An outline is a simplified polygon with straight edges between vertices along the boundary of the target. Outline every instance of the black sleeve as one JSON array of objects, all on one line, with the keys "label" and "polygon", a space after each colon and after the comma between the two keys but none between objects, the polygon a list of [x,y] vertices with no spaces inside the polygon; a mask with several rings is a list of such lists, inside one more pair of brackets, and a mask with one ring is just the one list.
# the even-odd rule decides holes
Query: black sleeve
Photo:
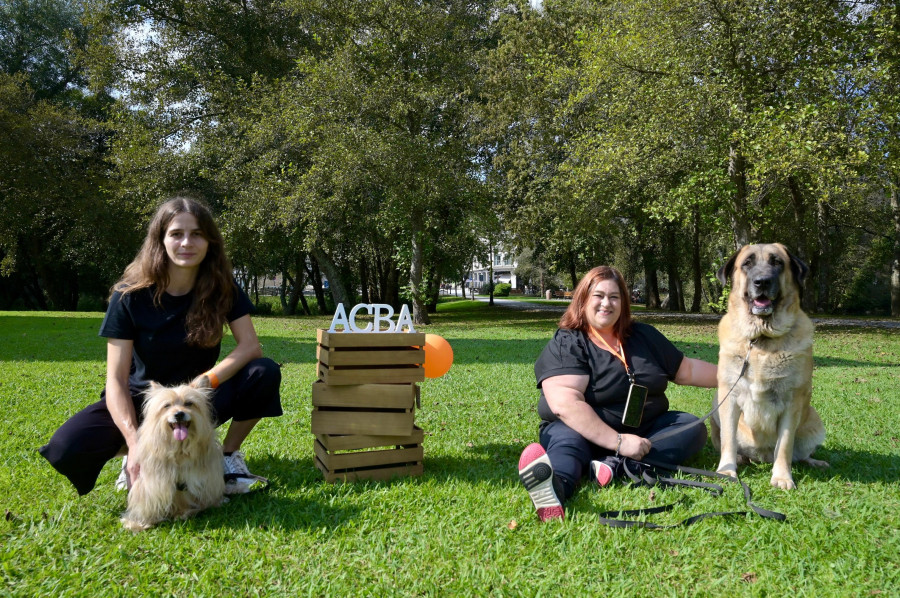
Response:
[{"label": "black sleeve", "polygon": [[591,375],[591,370],[588,359],[587,349],[584,343],[583,335],[577,331],[565,329],[558,329],[553,338],[544,348],[535,364],[535,373],[538,389],[544,380],[550,377],[560,375]]},{"label": "black sleeve", "polygon": [[105,315],[99,331],[99,336],[109,338],[135,340],[136,336],[136,327],[129,309],[131,296],[123,296],[120,292],[116,291],[112,295]]},{"label": "black sleeve", "polygon": [[684,359],[684,354],[673,343],[654,327],[647,324],[643,325],[648,342],[649,347],[655,358],[659,367],[663,370],[670,381],[673,381]]},{"label": "black sleeve", "polygon": [[235,281],[234,284],[234,299],[232,308],[227,315],[227,320],[229,323],[253,312],[253,304],[248,296]]}]

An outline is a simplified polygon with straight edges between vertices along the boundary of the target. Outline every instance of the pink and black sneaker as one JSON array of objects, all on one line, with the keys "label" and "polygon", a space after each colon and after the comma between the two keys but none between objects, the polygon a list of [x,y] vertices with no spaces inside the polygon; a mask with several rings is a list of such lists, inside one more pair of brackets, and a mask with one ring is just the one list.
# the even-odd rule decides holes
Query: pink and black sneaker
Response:
[{"label": "pink and black sneaker", "polygon": [[614,473],[610,465],[605,462],[594,460],[590,462],[592,477],[597,483],[599,487],[605,487],[611,482],[614,476]]},{"label": "pink and black sneaker", "polygon": [[552,466],[544,448],[539,443],[532,443],[525,448],[520,457],[518,468],[520,479],[528,492],[537,511],[538,517],[542,522],[557,519],[562,520],[564,516],[563,506],[554,487],[554,479]]}]

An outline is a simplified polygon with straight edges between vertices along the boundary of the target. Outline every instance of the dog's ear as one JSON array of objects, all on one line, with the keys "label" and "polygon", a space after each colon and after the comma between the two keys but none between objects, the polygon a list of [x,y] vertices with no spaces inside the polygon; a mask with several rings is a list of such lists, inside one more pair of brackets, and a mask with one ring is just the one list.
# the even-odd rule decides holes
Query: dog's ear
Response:
[{"label": "dog's ear", "polygon": [[150,381],[149,382],[149,387],[147,390],[147,394],[155,393],[164,388],[164,386],[152,380]]},{"label": "dog's ear", "polygon": [[802,287],[809,272],[809,266],[785,247],[782,246],[784,250],[790,258],[790,267],[795,280],[800,287]]},{"label": "dog's ear", "polygon": [[211,383],[208,376],[204,374],[198,377],[190,384],[193,388],[200,389],[211,389]]},{"label": "dog's ear", "polygon": [[716,275],[717,279],[723,286],[727,285],[732,276],[735,262],[740,252],[740,251],[734,253],[728,261],[717,271]]}]

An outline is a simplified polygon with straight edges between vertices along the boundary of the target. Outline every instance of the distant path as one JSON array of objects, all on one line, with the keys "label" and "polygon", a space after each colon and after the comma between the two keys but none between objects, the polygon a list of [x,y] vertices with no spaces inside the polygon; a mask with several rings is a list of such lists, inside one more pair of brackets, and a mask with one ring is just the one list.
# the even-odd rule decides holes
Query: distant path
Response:
[{"label": "distant path", "polygon": [[[847,319],[828,317],[812,317],[813,323],[829,326],[852,326],[868,328],[889,329],[900,328],[900,320],[879,320]],[[558,304],[535,303],[519,300],[513,300],[494,297],[494,303],[498,306],[515,310],[528,311],[544,311],[562,314],[570,303],[561,299]],[[632,312],[636,319],[643,320],[650,320],[674,318],[715,322],[722,317],[716,314],[703,314],[661,311]],[[489,298],[478,296],[477,301],[489,302]]]}]

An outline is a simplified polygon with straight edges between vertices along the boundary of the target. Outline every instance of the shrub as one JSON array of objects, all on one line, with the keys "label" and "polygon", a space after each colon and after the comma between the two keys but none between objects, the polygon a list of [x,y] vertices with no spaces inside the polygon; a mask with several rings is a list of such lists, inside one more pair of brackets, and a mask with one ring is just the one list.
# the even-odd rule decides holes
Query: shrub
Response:
[{"label": "shrub", "polygon": [[510,295],[510,291],[512,287],[512,285],[508,283],[499,283],[495,286],[494,293],[495,296],[503,297],[507,297]]}]

